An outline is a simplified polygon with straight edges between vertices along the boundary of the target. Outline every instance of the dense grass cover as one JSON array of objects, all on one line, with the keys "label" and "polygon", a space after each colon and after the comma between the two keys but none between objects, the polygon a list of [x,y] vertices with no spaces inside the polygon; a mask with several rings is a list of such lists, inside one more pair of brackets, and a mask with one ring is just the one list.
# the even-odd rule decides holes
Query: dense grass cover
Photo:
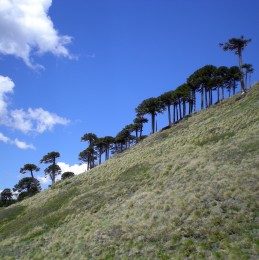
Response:
[{"label": "dense grass cover", "polygon": [[152,135],[137,145],[111,159],[102,165],[86,173],[58,183],[52,188],[22,202],[0,210],[0,259],[160,259],[207,258],[258,259],[259,255],[258,231],[259,171],[259,83],[243,97],[237,95],[204,111],[199,112],[168,129]]}]

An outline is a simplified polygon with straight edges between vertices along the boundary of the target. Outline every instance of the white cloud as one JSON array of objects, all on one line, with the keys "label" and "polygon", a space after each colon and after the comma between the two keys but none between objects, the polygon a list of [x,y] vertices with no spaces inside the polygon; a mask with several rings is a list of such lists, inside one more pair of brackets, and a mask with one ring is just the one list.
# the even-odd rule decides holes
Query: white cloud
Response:
[{"label": "white cloud", "polygon": [[61,117],[55,114],[56,113],[51,113],[41,108],[34,109],[30,108],[26,111],[22,110],[24,109],[19,109],[10,111],[10,116],[8,122],[6,122],[6,125],[21,131],[24,133],[34,132],[38,133],[42,133],[48,130],[52,130],[54,126],[58,124],[63,125],[67,125],[69,124],[69,120]]},{"label": "white cloud", "polygon": [[40,176],[36,176],[36,179],[39,180],[39,181],[42,186],[46,185],[50,185],[51,184],[51,180],[50,180],[49,176],[44,177]]},{"label": "white cloud", "polygon": [[68,172],[74,172],[76,176],[77,175],[83,173],[86,171],[87,171],[87,164],[79,164],[81,165],[75,164],[70,166],[70,165],[63,162],[59,162],[58,165],[60,166],[62,173],[70,171]]},{"label": "white cloud", "polygon": [[4,135],[0,132],[0,141],[5,142],[3,143],[7,143],[11,140],[9,138]]},{"label": "white cloud", "polygon": [[48,15],[48,11],[52,4],[52,0],[0,0],[0,53],[7,55],[13,55],[22,59],[30,67],[34,68],[38,66],[33,63],[31,55],[36,54],[43,54],[49,52],[56,56],[61,56],[69,58],[72,58],[68,50],[65,46],[71,42],[71,37],[66,35],[59,35],[58,31],[55,29],[50,17]]},{"label": "white cloud", "polygon": [[7,110],[7,99],[6,94],[9,93],[13,93],[14,84],[12,80],[8,77],[4,77],[0,75],[0,117],[4,116]]},{"label": "white cloud", "polygon": [[24,133],[28,133],[32,132],[37,133],[42,133],[48,130],[52,130],[55,125],[69,125],[69,120],[61,117],[54,113],[49,112],[41,108],[35,108],[37,109],[29,108],[27,111],[23,109],[16,109],[12,110],[8,109],[7,94],[13,93],[14,86],[15,86],[13,82],[10,78],[6,77],[0,75],[0,124],[11,128],[16,129]]},{"label": "white cloud", "polygon": [[20,149],[24,149],[22,150],[29,149],[35,149],[35,148],[32,144],[28,144],[25,142],[21,141],[16,138],[17,139],[13,140],[6,136],[2,133],[0,131],[0,141],[5,143],[8,144],[14,145]]},{"label": "white cloud", "polygon": [[16,138],[14,141],[12,141],[18,148],[23,149],[35,149],[35,148],[32,144],[28,144],[22,141],[20,141]]}]

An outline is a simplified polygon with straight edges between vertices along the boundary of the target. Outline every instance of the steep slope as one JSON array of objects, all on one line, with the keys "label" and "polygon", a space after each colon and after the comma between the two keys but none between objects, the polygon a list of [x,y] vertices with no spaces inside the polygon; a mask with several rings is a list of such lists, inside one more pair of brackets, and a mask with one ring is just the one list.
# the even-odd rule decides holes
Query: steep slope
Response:
[{"label": "steep slope", "polygon": [[215,105],[188,118],[168,129],[150,136],[144,141],[89,172],[58,183],[54,187],[20,203],[0,211],[0,259],[107,259],[111,258],[122,259],[165,259],[189,257],[194,258],[212,258],[231,257],[235,259],[248,258],[255,259],[259,257],[258,249],[259,149],[259,83],[244,97],[235,96],[219,105]]}]

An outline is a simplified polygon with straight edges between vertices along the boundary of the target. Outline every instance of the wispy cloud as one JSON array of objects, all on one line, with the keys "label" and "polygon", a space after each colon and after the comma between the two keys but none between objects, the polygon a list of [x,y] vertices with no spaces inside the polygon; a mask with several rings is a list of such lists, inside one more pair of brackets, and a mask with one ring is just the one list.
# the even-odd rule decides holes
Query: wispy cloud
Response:
[{"label": "wispy cloud", "polygon": [[29,149],[33,149],[34,151],[35,147],[31,144],[27,144],[26,142],[21,141],[16,138],[17,139],[13,140],[6,136],[2,133],[0,131],[0,141],[6,143],[4,144],[9,144],[14,145],[20,149],[24,149],[22,150]]},{"label": "wispy cloud", "polygon": [[0,53],[7,55],[13,55],[23,60],[26,64],[28,66],[32,68],[43,67],[34,63],[32,57],[35,54],[40,55],[49,52],[56,56],[62,56],[68,58],[73,58],[66,47],[66,45],[70,43],[72,38],[66,35],[60,35],[54,27],[53,23],[48,15],[48,11],[52,4],[52,0],[21,0],[17,1],[5,0],[0,0]]},{"label": "wispy cloud", "polygon": [[12,80],[8,77],[4,77],[0,75],[0,118],[2,118],[7,112],[7,94],[12,93],[13,93],[14,84]]},{"label": "wispy cloud", "polygon": [[[25,111],[22,107],[21,109],[16,109],[12,110],[8,108],[8,94],[13,93],[14,83],[9,77],[5,77],[0,75],[0,124],[20,131],[24,133],[42,133],[49,130],[52,130],[55,125],[68,125],[70,121],[68,119],[61,117],[54,113],[47,111],[42,108],[35,108],[37,109],[29,108]],[[19,146],[23,146],[17,143]]]}]

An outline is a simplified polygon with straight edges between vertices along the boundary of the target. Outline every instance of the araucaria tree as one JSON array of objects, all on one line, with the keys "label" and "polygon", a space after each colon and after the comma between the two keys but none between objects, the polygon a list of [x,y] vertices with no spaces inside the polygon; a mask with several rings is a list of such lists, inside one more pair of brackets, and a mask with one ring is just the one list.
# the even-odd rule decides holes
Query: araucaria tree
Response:
[{"label": "araucaria tree", "polygon": [[87,163],[87,168],[88,170],[94,168],[95,165],[94,162],[95,161],[97,157],[96,156],[96,152],[93,147],[94,146],[89,146],[88,148],[79,153],[79,158],[78,158],[79,160],[84,162]]},{"label": "araucaria tree", "polygon": [[22,174],[26,174],[24,173],[29,172],[31,175],[31,177],[35,185],[35,187],[37,187],[37,183],[35,178],[33,172],[37,172],[41,169],[34,164],[25,164],[23,168],[20,169],[20,173]]},{"label": "araucaria tree", "polygon": [[[248,78],[248,74],[252,74],[254,70],[252,64],[243,64],[242,67],[245,71],[245,84],[247,89],[248,84],[247,80]],[[251,82],[250,83],[251,85]]]},{"label": "araucaria tree", "polygon": [[18,201],[22,200],[26,197],[28,197],[32,196],[36,194],[41,190],[40,183],[37,179],[34,179],[33,181],[32,177],[26,177],[22,179],[14,186],[13,191],[18,192],[19,194],[17,199]]},{"label": "araucaria tree", "polygon": [[158,113],[162,113],[165,109],[165,108],[162,103],[158,98],[151,98],[144,100],[136,109],[136,114],[144,116],[142,115],[148,114],[151,116],[152,122],[152,133],[156,132],[155,131],[155,117]]},{"label": "araucaria tree", "polygon": [[7,188],[5,188],[0,194],[0,206],[8,206],[12,203],[10,203],[12,200],[12,194],[13,196],[11,189]]},{"label": "araucaria tree", "polygon": [[43,157],[40,161],[40,163],[44,163],[46,164],[50,163],[51,165],[47,168],[45,170],[45,174],[50,176],[52,182],[52,186],[55,182],[55,179],[57,175],[61,174],[61,170],[59,166],[56,163],[56,159],[60,157],[60,153],[56,152],[53,151],[44,156]]},{"label": "araucaria tree", "polygon": [[174,100],[174,91],[169,91],[159,96],[160,101],[162,102],[163,106],[167,108],[168,118],[168,124],[171,125],[171,106],[174,102],[175,98]]},{"label": "araucaria tree", "polygon": [[148,122],[148,119],[144,117],[141,115],[137,115],[137,117],[133,120],[134,124],[140,125],[139,126],[139,136],[141,139],[142,135],[143,129],[143,124]]},{"label": "araucaria tree", "polygon": [[212,91],[215,86],[211,83],[215,83],[214,79],[216,71],[216,67],[212,65],[207,65],[197,70],[189,77],[187,81],[190,86],[191,86],[201,93],[201,109],[202,109],[206,108],[212,104]]},{"label": "araucaria tree", "polygon": [[85,133],[87,134],[83,134],[85,135],[81,137],[81,141],[89,142],[89,146],[93,146],[95,141],[98,139],[97,135],[93,133]]},{"label": "araucaria tree", "polygon": [[241,38],[232,38],[228,40],[228,41],[224,43],[220,43],[220,47],[222,47],[224,51],[233,51],[237,56],[238,54],[239,61],[240,77],[241,87],[243,92],[245,93],[246,91],[244,80],[243,68],[242,53],[244,49],[251,41],[251,39],[244,39],[244,36],[239,37]]}]

